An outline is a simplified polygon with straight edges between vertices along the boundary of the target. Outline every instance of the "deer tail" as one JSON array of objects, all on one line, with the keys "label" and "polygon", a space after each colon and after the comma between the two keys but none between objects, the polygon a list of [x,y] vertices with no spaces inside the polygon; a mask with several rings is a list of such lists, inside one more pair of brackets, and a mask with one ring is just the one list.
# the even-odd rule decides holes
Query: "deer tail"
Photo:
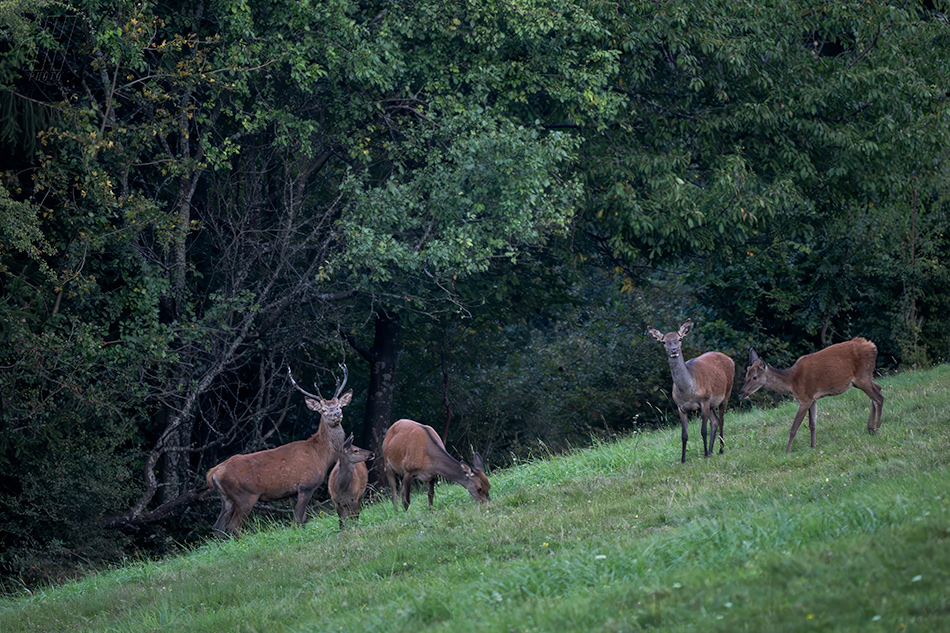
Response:
[{"label": "deer tail", "polygon": [[220,487],[218,486],[217,479],[217,466],[208,471],[206,478],[206,482],[209,488],[219,493],[221,493]]}]

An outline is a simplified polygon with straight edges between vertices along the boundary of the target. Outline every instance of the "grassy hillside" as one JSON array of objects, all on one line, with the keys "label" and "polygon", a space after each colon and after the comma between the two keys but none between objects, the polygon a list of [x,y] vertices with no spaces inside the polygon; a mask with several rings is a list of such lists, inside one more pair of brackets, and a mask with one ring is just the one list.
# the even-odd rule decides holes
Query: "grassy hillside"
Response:
[{"label": "grassy hillside", "polygon": [[692,424],[687,464],[679,464],[679,429],[642,434],[559,457],[542,458],[491,475],[493,502],[479,508],[459,486],[439,485],[434,512],[417,491],[410,513],[395,512],[389,503],[365,509],[361,526],[341,535],[335,517],[325,516],[298,530],[281,524],[250,532],[238,540],[212,542],[176,559],[130,566],[36,594],[0,601],[0,631],[186,631],[190,633],[232,631],[410,631],[632,631],[642,629],[724,631],[950,631],[950,367],[881,379],[885,399],[882,431],[874,437],[865,432],[870,400],[858,390],[819,402],[818,447],[810,450],[807,426],[799,433],[790,456],[783,452],[795,406],[726,414],[726,454],[703,460],[698,424]]}]

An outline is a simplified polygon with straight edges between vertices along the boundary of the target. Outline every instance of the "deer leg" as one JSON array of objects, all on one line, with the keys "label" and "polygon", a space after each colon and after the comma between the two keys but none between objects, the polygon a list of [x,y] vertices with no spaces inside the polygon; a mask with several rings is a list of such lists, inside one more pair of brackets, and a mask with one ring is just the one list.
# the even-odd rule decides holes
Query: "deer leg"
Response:
[{"label": "deer leg", "polygon": [[397,487],[396,472],[387,466],[385,470],[386,477],[390,488],[391,497],[394,509],[398,510],[397,495]]},{"label": "deer leg", "polygon": [[815,448],[816,444],[816,429],[817,407],[817,400],[809,407],[808,413],[809,421],[809,426],[811,437],[811,448]]},{"label": "deer leg", "polygon": [[881,426],[881,419],[883,407],[884,399],[881,387],[876,384],[872,382],[872,386],[874,387],[877,398],[877,418],[875,428],[876,432]]},{"label": "deer leg", "polygon": [[431,509],[433,505],[434,495],[435,477],[434,477],[428,481],[428,504]]},{"label": "deer leg", "polygon": [[715,407],[710,406],[709,414],[710,430],[709,453],[710,456],[714,455],[717,434],[720,433],[721,422]]},{"label": "deer leg", "polygon": [[806,414],[814,403],[814,401],[807,403],[800,403],[797,413],[790,431],[788,443],[786,449],[786,453],[790,452],[793,441],[802,422]]},{"label": "deer leg", "polygon": [[234,504],[226,496],[222,495],[222,509],[213,526],[213,530],[216,532],[225,532],[226,525],[230,522],[234,512]]},{"label": "deer leg", "polygon": [[294,517],[295,523],[302,525],[307,521],[306,509],[316,489],[316,487],[299,488],[297,498],[294,508]]},{"label": "deer leg", "polygon": [[871,406],[868,424],[868,432],[874,434],[880,426],[880,421],[883,404],[883,396],[880,387],[869,380],[854,384],[867,394],[871,401]]},{"label": "deer leg", "polygon": [[[708,400],[701,405],[701,433],[703,438],[704,454],[704,458],[708,458],[712,451],[711,441],[707,446],[707,422],[711,422],[710,417],[710,409]],[[715,428],[714,424],[712,428],[713,432],[713,436],[712,440],[714,443],[715,435]]]},{"label": "deer leg", "polygon": [[343,503],[337,509],[339,519],[340,531],[345,530],[348,523],[349,523],[356,517],[358,517],[358,508],[355,513],[352,507],[348,504]]},{"label": "deer leg", "polygon": [[726,403],[724,400],[723,403],[719,406],[718,411],[718,431],[720,442],[720,449],[719,454],[723,454],[724,450],[724,438],[723,434],[724,420],[724,414],[726,407]]},{"label": "deer leg", "polygon": [[408,510],[410,503],[410,499],[412,479],[412,474],[408,473],[404,475],[402,483],[402,489],[403,505],[405,510]]},{"label": "deer leg", "polygon": [[227,527],[227,531],[233,535],[237,535],[244,521],[251,511],[259,498],[259,495],[253,495],[245,499],[234,502],[234,508],[233,508],[230,521]]},{"label": "deer leg", "polygon": [[686,450],[688,438],[688,422],[687,413],[681,409],[679,409],[679,414],[681,419],[682,431],[682,450],[681,463],[685,463],[686,459]]}]

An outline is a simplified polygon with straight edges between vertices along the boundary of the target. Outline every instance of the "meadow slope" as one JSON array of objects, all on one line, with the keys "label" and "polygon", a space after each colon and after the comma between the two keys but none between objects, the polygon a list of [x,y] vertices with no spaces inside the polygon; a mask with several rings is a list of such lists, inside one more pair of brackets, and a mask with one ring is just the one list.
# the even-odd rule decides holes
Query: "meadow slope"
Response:
[{"label": "meadow slope", "polygon": [[215,540],[173,559],[132,565],[30,595],[0,599],[0,632],[88,631],[286,632],[559,631],[950,631],[950,365],[881,379],[885,400],[882,430],[874,437],[865,432],[870,400],[859,391],[819,401],[817,449],[809,449],[807,428],[799,433],[790,455],[783,452],[795,406],[792,402],[767,411],[733,403],[725,422],[726,453],[702,460],[699,423],[692,423],[687,464],[679,464],[679,428],[639,434],[555,457],[545,455],[491,475],[493,500],[478,507],[459,486],[439,485],[433,511],[418,491],[408,514],[383,503],[365,509],[359,527],[340,534],[335,516],[321,515],[300,529],[283,523],[259,526],[236,540]]}]

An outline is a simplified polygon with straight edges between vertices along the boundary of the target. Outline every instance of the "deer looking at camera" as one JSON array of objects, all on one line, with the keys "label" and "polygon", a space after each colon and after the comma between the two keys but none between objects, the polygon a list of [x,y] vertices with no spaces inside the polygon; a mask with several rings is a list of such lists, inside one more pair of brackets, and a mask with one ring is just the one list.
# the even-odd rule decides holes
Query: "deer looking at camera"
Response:
[{"label": "deer looking at camera", "polygon": [[330,495],[339,518],[340,529],[344,530],[348,521],[356,521],[359,517],[362,498],[368,483],[368,471],[365,462],[376,458],[374,453],[353,445],[353,437],[351,433],[343,445],[338,460],[329,475],[328,484]]},{"label": "deer looking at camera", "polygon": [[338,382],[334,396],[329,399],[305,391],[295,382],[288,366],[288,375],[293,386],[304,395],[307,407],[321,415],[318,431],[308,439],[292,442],[275,448],[248,454],[235,455],[209,470],[206,476],[207,485],[219,493],[223,503],[222,510],[214,525],[214,531],[236,534],[257,501],[272,501],[296,495],[294,518],[297,524],[305,523],[307,506],[316,489],[323,483],[327,472],[338,458],[344,442],[344,435],[342,427],[343,408],[352,401],[352,389],[340,396],[347,380],[346,366],[341,364],[344,373],[342,383]]},{"label": "deer looking at camera", "polygon": [[790,431],[785,453],[790,452],[793,441],[806,413],[808,413],[812,449],[816,444],[816,430],[817,398],[842,394],[854,386],[866,393],[871,400],[870,415],[867,428],[873,435],[880,427],[884,399],[880,387],[873,382],[873,373],[876,365],[877,349],[874,343],[866,339],[858,337],[801,357],[788,369],[778,369],[770,366],[756,354],[755,350],[750,350],[749,364],[744,383],[739,395],[742,400],[762,388],[781,393],[791,393],[799,406]]},{"label": "deer looking at camera", "polygon": [[429,508],[433,505],[435,479],[440,476],[457,483],[467,489],[473,498],[480,502],[490,501],[489,492],[490,484],[484,472],[482,459],[476,452],[472,467],[451,457],[447,452],[441,439],[432,427],[407,419],[401,419],[392,424],[386,433],[382,446],[384,468],[389,485],[394,506],[398,509],[396,485],[397,474],[402,477],[401,494],[405,510],[409,508],[412,480],[428,483],[428,498]]},{"label": "deer looking at camera", "polygon": [[[691,330],[691,320],[687,319],[676,332],[662,333],[654,328],[649,328],[650,335],[663,344],[667,354],[673,381],[672,397],[677,407],[682,426],[682,453],[681,462],[685,463],[688,434],[688,412],[700,410],[702,419],[701,431],[704,444],[704,456],[709,457],[714,451],[717,429],[720,441],[720,455],[724,450],[724,440],[723,436],[724,414],[733,385],[735,372],[734,363],[731,358],[719,352],[708,352],[688,361],[683,360],[681,341]],[[707,445],[707,420],[711,421],[711,436]]]}]

